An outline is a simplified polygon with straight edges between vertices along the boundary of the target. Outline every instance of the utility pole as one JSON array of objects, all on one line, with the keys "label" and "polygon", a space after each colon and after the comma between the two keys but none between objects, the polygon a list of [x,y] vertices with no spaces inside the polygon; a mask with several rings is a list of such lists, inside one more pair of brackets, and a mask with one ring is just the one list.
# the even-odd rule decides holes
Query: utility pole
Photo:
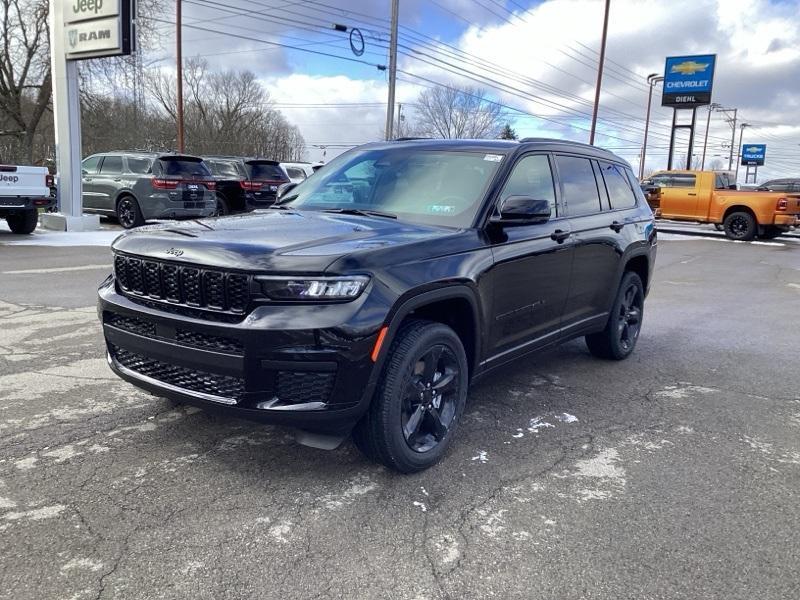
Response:
[{"label": "utility pole", "polygon": [[387,141],[391,140],[393,136],[395,94],[397,59],[398,26],[399,12],[399,0],[392,0],[391,23],[390,54],[387,113],[386,120],[385,137]]},{"label": "utility pole", "polygon": [[741,153],[743,136],[743,132],[746,127],[750,126],[750,124],[744,122],[740,124],[740,134],[736,164],[735,175],[735,182],[738,182],[738,175]]},{"label": "utility pole", "polygon": [[720,108],[720,105],[716,103],[711,103],[708,108],[707,123],[704,140],[703,151],[702,156],[701,167],[700,171],[704,170],[706,155],[707,146],[709,131],[710,126],[711,114],[715,109]]},{"label": "utility pole", "polygon": [[640,162],[639,177],[640,180],[644,178],[646,150],[649,128],[649,124],[653,89],[656,84],[664,79],[663,76],[659,76],[656,72],[647,76],[647,80],[649,87],[648,101],[647,106],[645,130]]},{"label": "utility pole", "polygon": [[177,132],[177,150],[181,153],[185,152],[184,133],[184,113],[183,90],[182,40],[182,0],[176,0],[176,59],[177,81],[176,101],[177,105],[176,110]]},{"label": "utility pole", "polygon": [[603,29],[599,57],[595,99],[593,109],[590,136],[589,144],[593,145],[595,140],[595,136],[602,80],[605,54],[610,5],[610,0],[606,0],[605,5],[605,9]]}]

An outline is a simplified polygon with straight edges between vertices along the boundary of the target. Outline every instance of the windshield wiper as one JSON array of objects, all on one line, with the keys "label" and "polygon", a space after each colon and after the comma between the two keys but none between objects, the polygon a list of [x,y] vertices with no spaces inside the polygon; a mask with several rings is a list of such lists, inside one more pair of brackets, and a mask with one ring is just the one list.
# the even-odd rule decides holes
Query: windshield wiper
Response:
[{"label": "windshield wiper", "polygon": [[397,219],[397,215],[391,213],[367,209],[345,208],[333,208],[329,209],[324,209],[323,212],[352,215],[381,217],[393,219]]}]

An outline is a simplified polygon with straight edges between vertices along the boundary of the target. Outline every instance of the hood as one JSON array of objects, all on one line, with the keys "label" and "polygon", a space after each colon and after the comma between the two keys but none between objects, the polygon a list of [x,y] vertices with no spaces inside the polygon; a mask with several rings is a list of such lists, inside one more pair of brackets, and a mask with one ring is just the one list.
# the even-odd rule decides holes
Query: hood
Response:
[{"label": "hood", "polygon": [[379,217],[364,217],[314,211],[271,210],[266,212],[194,221],[178,221],[137,228],[117,238],[112,245],[113,250],[156,259],[208,266],[265,272],[293,271],[298,272],[321,272],[339,258],[358,251],[412,244],[450,235],[455,231],[448,228],[418,225]]}]

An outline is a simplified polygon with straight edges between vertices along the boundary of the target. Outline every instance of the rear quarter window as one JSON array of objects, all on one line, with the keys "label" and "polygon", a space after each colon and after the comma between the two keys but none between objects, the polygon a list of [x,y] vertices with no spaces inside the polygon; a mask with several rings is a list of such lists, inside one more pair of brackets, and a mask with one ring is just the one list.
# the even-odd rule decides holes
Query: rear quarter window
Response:
[{"label": "rear quarter window", "polygon": [[609,198],[610,204],[612,209],[618,209],[633,208],[636,204],[636,197],[623,168],[615,164],[600,162],[600,167],[602,176]]},{"label": "rear quarter window", "polygon": [[143,158],[127,157],[127,163],[128,169],[131,173],[140,174],[149,174],[151,171],[151,159]]}]

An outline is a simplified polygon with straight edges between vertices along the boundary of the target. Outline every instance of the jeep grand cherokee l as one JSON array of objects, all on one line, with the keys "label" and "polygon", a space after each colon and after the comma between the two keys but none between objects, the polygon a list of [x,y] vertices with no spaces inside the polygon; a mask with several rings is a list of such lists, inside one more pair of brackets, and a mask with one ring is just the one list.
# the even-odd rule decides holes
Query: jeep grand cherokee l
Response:
[{"label": "jeep grand cherokee l", "polygon": [[438,461],[453,439],[464,410],[469,384],[511,360],[583,335],[592,354],[609,359],[626,359],[637,344],[656,251],[654,220],[628,164],[609,152],[575,143],[530,139],[521,141],[415,141],[368,144],[341,155],[313,177],[291,190],[269,211],[124,234],[113,243],[114,272],[99,288],[99,303],[110,367],[122,378],[157,395],[297,429],[300,443],[332,449],[351,433],[366,455],[400,472],[420,471]]},{"label": "jeep grand cherokee l", "polygon": [[83,160],[82,167],[83,204],[85,212],[115,217],[123,227],[127,229],[139,226],[152,219],[172,219],[205,217],[214,214],[216,210],[215,181],[200,157],[168,153],[126,152],[113,152],[93,155]]}]

